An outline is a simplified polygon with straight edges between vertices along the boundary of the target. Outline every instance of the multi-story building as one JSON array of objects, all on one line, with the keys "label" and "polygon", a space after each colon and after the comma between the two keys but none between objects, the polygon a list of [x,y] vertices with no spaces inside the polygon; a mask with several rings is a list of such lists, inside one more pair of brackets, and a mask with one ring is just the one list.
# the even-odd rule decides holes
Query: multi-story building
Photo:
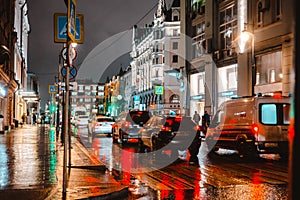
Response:
[{"label": "multi-story building", "polygon": [[[155,111],[165,110],[167,112],[170,110],[180,110],[180,81],[178,76],[180,67],[178,63],[179,59],[180,23],[180,0],[174,0],[169,9],[166,8],[166,4],[164,0],[159,0],[158,7],[154,17],[153,23],[143,28],[134,27],[133,34],[132,50],[131,54],[132,60],[131,65],[133,92],[132,98],[133,100],[133,108],[142,110],[147,109]],[[155,88],[157,86],[162,89],[162,93],[157,93]]]},{"label": "multi-story building", "polygon": [[[27,89],[31,89],[31,92],[36,92],[32,95],[36,96],[37,95],[36,91],[31,88],[27,88],[27,79],[28,61],[27,57],[28,51],[28,39],[30,31],[30,26],[26,12],[28,14],[27,2],[26,0],[22,0],[15,4],[15,9],[14,28],[18,38],[15,44],[14,65],[15,79],[18,84],[18,88],[15,93],[14,102],[14,119],[21,123],[23,115],[29,115],[27,101],[25,101],[24,94],[27,95]],[[38,110],[37,108],[36,110],[32,110],[32,112],[37,112]]]},{"label": "multi-story building", "polygon": [[0,87],[1,92],[0,97],[0,113],[3,118],[3,125],[7,131],[16,124],[20,120],[22,115],[27,113],[27,104],[22,96],[22,92],[26,91],[27,69],[27,47],[28,35],[30,31],[30,28],[27,16],[28,9],[27,8],[27,1],[23,0],[17,2],[10,0],[1,0],[0,15]]},{"label": "multi-story building", "polygon": [[191,100],[189,105],[192,114],[194,109],[203,113],[206,109],[212,114],[219,104],[233,96],[249,96],[260,93],[266,94],[281,93],[285,95],[291,94],[291,88],[293,84],[291,81],[293,53],[293,28],[289,23],[293,18],[292,0],[276,0],[272,1],[268,0],[220,0],[216,1],[212,0],[189,0],[182,3],[181,7],[186,13],[183,18],[185,23],[183,28],[185,33],[192,38],[191,65],[188,72],[190,75],[190,88]]},{"label": "multi-story building", "polygon": [[77,107],[83,107],[86,109],[87,115],[102,113],[103,109],[101,102],[103,102],[104,96],[104,85],[99,84],[94,82],[90,80],[75,80],[77,81],[72,83],[73,85],[71,89],[71,93],[70,97],[71,101],[71,107],[73,111]]}]

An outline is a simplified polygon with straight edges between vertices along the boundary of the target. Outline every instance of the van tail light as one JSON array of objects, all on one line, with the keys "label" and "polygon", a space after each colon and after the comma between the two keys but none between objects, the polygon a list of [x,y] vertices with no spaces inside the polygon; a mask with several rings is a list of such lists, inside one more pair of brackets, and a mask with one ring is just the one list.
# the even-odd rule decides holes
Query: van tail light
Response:
[{"label": "van tail light", "polygon": [[277,99],[281,99],[283,97],[281,95],[276,93],[276,94],[273,95],[273,98]]},{"label": "van tail light", "polygon": [[252,124],[252,133],[254,134],[258,134],[259,130],[259,128],[257,124]]},{"label": "van tail light", "polygon": [[162,126],[161,129],[161,131],[171,131],[171,127],[166,126]]},{"label": "van tail light", "polygon": [[194,130],[199,131],[201,130],[201,127],[199,125],[195,125],[194,128]]}]

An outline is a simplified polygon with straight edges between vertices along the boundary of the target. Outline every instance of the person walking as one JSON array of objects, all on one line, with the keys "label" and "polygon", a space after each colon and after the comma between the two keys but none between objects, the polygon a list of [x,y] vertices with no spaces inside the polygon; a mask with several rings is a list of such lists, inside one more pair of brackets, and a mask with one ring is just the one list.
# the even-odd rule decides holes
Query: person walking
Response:
[{"label": "person walking", "polygon": [[200,116],[197,112],[196,110],[193,117],[193,119],[198,126],[201,118],[200,117]]},{"label": "person walking", "polygon": [[34,112],[32,117],[33,123],[34,126],[36,123],[36,114]]},{"label": "person walking", "polygon": [[202,122],[203,132],[205,136],[206,134],[208,126],[209,128],[210,122],[210,115],[206,112],[208,111],[205,111],[203,116],[202,118]]}]

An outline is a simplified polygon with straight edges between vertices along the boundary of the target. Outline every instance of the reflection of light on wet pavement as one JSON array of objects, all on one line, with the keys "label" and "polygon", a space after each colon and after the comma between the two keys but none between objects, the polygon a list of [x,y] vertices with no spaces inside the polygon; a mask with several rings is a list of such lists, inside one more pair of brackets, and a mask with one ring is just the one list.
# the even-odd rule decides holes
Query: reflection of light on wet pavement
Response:
[{"label": "reflection of light on wet pavement", "polygon": [[[0,144],[0,159],[1,157],[0,162],[0,187],[3,187],[7,185],[9,181],[8,166],[8,156],[6,152],[6,145],[4,144]],[[3,140],[3,138],[0,139]]]},{"label": "reflection of light on wet pavement", "polygon": [[28,135],[19,134],[12,138],[14,144],[12,148],[11,156],[10,161],[12,164],[10,167],[14,168],[11,183],[14,185],[24,185],[22,186],[38,184],[39,177],[41,180],[40,173],[40,163],[44,159],[37,160],[38,156],[39,158],[38,151],[39,153],[38,141],[40,141],[40,137],[38,137],[38,134],[34,134]]},{"label": "reflection of light on wet pavement", "polygon": [[[111,138],[102,137],[97,139],[102,143],[97,145],[100,150],[98,155],[104,153],[105,145],[112,148],[111,160],[113,167],[107,172],[115,176],[116,180],[122,184],[128,184],[130,193],[128,199],[187,199],[191,199],[195,200],[202,199],[230,199],[234,200],[247,199],[259,200],[264,199],[286,199],[287,196],[286,183],[284,176],[288,173],[284,172],[282,177],[272,170],[273,166],[269,166],[269,169],[264,170],[269,161],[262,159],[249,161],[245,158],[240,158],[236,151],[221,149],[211,157],[199,155],[199,166],[190,166],[186,160],[178,160],[171,164],[163,168],[148,169],[144,170],[138,165],[147,159],[147,162],[165,162],[164,158],[168,159],[172,155],[172,150],[162,150],[160,157],[151,156],[145,157],[150,153],[144,153],[144,157],[135,157],[132,153],[137,151],[138,148],[134,148],[134,145],[128,144],[124,145],[112,144]],[[267,155],[268,159],[274,160],[276,156],[272,155]],[[283,185],[283,187],[277,187],[277,185]],[[273,160],[268,164],[272,165]],[[181,156],[185,152],[180,152]]]}]

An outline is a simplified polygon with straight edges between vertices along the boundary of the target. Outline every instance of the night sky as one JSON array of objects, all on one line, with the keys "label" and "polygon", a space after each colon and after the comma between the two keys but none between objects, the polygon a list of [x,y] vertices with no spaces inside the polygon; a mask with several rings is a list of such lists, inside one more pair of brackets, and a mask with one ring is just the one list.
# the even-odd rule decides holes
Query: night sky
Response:
[{"label": "night sky", "polygon": [[[77,57],[74,61],[74,67],[79,68],[90,52],[98,46],[102,46],[103,41],[109,41],[111,37],[115,35],[131,29],[136,24],[140,27],[149,24],[153,21],[153,15],[157,8],[158,0],[112,0],[108,1],[100,0],[77,0],[77,14],[84,14],[84,43],[77,46]],[[63,43],[54,43],[54,13],[67,13],[67,8],[63,0],[30,0],[28,3],[28,10],[29,22],[31,27],[31,31],[29,35],[28,63],[28,71],[36,73],[39,79],[40,85],[41,104],[42,108],[49,99],[48,90],[48,85],[53,84],[58,73],[59,59],[59,55],[63,47]],[[118,66],[127,66],[129,58],[125,55],[121,55],[113,63],[119,70]],[[101,60],[97,62],[101,66],[107,68],[107,63],[101,65]],[[114,72],[102,74],[105,77]],[[168,7],[171,1],[167,1]],[[94,69],[89,73],[93,74]],[[98,51],[93,51],[97,53]]]}]

